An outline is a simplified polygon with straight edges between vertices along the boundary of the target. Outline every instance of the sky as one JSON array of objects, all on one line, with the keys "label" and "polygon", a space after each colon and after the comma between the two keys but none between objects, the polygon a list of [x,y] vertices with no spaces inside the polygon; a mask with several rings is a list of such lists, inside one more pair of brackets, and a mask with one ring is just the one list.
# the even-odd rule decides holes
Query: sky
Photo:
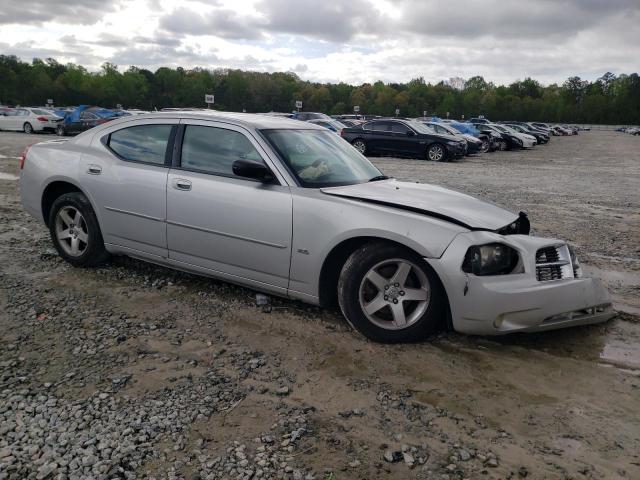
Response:
[{"label": "sky", "polygon": [[259,71],[292,71],[306,81],[359,83],[378,81],[403,82],[419,77],[433,83],[453,77],[467,78],[478,75],[497,84],[507,84],[531,76],[544,84],[560,83],[574,74],[591,81],[608,71],[615,74],[639,72],[640,68],[640,0],[231,0],[0,0],[0,54],[15,55],[24,60],[53,57],[62,63],[73,62],[96,72],[104,62],[115,63],[122,71],[132,65],[153,70],[162,66],[192,68],[236,68]]}]

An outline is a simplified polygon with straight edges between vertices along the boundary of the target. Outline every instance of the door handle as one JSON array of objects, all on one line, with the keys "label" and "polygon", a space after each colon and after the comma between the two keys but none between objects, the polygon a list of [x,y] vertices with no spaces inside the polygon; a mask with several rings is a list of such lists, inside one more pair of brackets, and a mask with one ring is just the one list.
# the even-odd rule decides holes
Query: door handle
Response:
[{"label": "door handle", "polygon": [[90,164],[87,169],[87,173],[94,175],[98,175],[101,173],[102,169],[102,167],[98,165]]},{"label": "door handle", "polygon": [[191,190],[192,184],[192,182],[188,180],[184,179],[181,179],[177,178],[179,179],[174,179],[172,183],[174,188],[178,190],[187,191]]}]

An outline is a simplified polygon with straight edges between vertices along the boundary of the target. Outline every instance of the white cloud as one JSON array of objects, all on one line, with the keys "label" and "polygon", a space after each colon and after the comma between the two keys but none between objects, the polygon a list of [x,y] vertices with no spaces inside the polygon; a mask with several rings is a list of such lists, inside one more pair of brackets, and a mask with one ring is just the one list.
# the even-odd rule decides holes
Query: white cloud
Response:
[{"label": "white cloud", "polygon": [[131,65],[153,69],[163,66],[244,68],[264,71],[293,70],[305,79],[321,81],[370,82],[377,80],[402,82],[420,76],[434,82],[454,76],[469,77],[477,74],[497,83],[505,83],[531,76],[545,83],[560,82],[574,74],[593,80],[605,72],[630,73],[636,70],[640,51],[640,4],[635,0],[542,0],[538,2],[522,2],[518,0],[489,0],[452,3],[444,0],[336,0],[330,3],[311,0],[185,0],[178,5],[171,0],[66,0],[54,8],[43,0],[35,0],[27,3],[12,3],[0,13],[0,53],[17,55],[25,59],[52,56],[63,62],[78,62],[93,70],[106,60],[125,68]]}]

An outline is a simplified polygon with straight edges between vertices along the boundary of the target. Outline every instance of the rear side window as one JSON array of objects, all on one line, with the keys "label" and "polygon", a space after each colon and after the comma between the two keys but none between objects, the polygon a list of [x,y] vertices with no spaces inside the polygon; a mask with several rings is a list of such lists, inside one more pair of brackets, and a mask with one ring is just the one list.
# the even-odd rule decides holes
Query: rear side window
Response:
[{"label": "rear side window", "polygon": [[402,124],[395,122],[391,124],[393,134],[394,133],[406,134],[409,130],[408,127]]},{"label": "rear side window", "polygon": [[121,129],[110,134],[108,142],[109,148],[122,158],[129,161],[149,163],[160,165],[164,165],[166,153],[173,126],[171,125],[141,125]]},{"label": "rear side window", "polygon": [[373,122],[370,128],[374,131],[386,132],[387,131],[389,126],[387,122]]},{"label": "rear side window", "polygon": [[259,162],[263,161],[260,155],[245,135],[239,132],[222,128],[188,125],[185,131],[182,145],[181,168],[228,176],[233,176],[232,165],[236,160],[245,159]]}]

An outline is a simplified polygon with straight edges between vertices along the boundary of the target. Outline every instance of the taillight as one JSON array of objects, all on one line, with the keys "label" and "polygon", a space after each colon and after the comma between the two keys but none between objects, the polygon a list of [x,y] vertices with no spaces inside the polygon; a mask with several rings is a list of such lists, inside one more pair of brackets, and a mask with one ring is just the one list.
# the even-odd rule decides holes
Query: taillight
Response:
[{"label": "taillight", "polygon": [[24,165],[26,160],[29,149],[31,146],[32,145],[27,145],[29,146],[26,146],[21,155],[20,160],[20,170],[22,170],[24,169]]},{"label": "taillight", "polygon": [[38,118],[37,116],[37,120],[41,122],[45,122],[44,123],[48,122],[48,118],[43,116],[39,116]]},{"label": "taillight", "polygon": [[344,137],[344,129],[341,129],[339,133],[340,136],[343,137]]}]

